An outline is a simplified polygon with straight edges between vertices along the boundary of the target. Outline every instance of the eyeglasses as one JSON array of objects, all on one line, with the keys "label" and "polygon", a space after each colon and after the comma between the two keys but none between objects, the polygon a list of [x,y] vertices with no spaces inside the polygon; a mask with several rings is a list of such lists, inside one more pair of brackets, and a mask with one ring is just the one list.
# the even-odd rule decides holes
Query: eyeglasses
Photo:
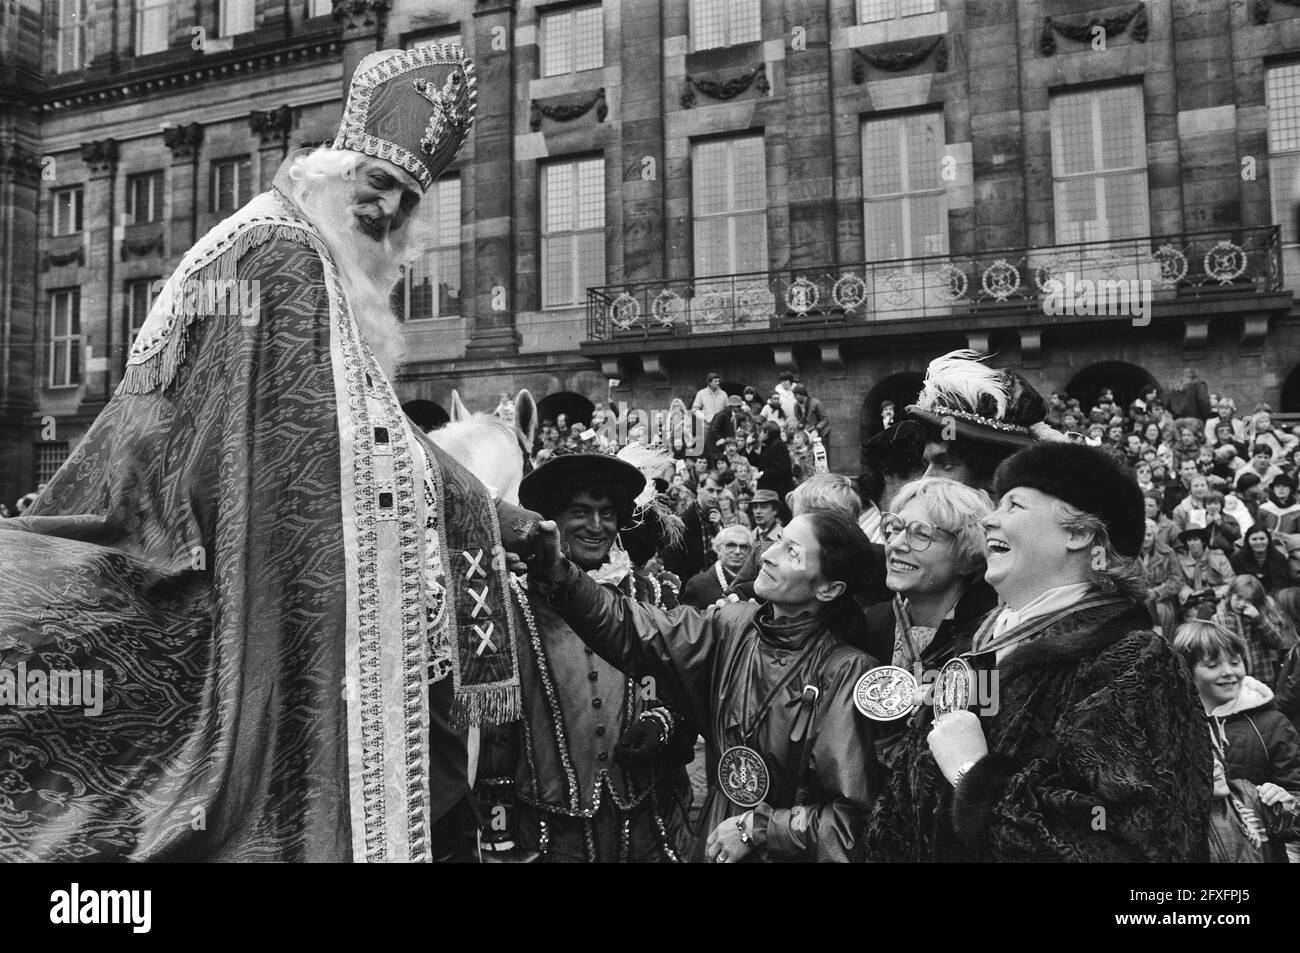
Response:
[{"label": "eyeglasses", "polygon": [[905,532],[908,544],[916,552],[927,550],[938,538],[947,537],[953,540],[957,538],[954,533],[937,527],[925,520],[915,520],[907,524],[897,514],[887,514],[882,517],[881,525],[882,533],[886,541],[890,541],[901,532]]}]

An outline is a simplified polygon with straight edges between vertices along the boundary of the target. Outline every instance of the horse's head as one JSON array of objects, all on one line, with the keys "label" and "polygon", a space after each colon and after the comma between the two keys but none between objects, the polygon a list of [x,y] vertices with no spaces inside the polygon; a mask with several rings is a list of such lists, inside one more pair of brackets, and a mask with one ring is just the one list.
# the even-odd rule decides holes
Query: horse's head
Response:
[{"label": "horse's head", "polygon": [[524,474],[531,466],[530,457],[537,416],[535,403],[527,390],[521,390],[515,402],[515,420],[512,424],[492,414],[481,413],[471,414],[454,390],[452,397],[451,422],[430,434],[430,438],[441,448],[450,454],[484,484],[496,489],[500,497],[510,503],[517,503],[519,486]]}]

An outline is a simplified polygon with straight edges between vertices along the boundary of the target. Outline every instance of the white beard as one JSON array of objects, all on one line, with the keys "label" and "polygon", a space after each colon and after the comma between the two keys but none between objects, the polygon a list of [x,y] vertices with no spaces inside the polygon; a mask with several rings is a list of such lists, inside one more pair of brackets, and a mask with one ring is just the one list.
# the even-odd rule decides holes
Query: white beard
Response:
[{"label": "white beard", "polygon": [[403,348],[401,325],[392,309],[391,294],[400,276],[400,268],[411,256],[409,219],[402,227],[392,229],[383,240],[377,241],[365,232],[350,210],[350,190],[341,178],[324,181],[297,197],[302,210],[321,234],[337,266],[348,304],[361,333],[384,373],[391,381],[400,362]]}]

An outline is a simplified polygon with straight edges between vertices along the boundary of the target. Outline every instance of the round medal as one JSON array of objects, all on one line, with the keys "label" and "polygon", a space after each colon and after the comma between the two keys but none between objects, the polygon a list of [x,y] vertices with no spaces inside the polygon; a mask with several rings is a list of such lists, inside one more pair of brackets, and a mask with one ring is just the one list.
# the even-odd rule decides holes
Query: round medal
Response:
[{"label": "round medal", "polygon": [[914,675],[903,668],[891,665],[878,667],[865,673],[856,683],[853,696],[854,705],[864,716],[877,721],[890,721],[909,715],[915,709],[918,693],[918,684]]},{"label": "round medal", "polygon": [[967,661],[961,658],[954,658],[947,662],[940,671],[934,686],[933,702],[935,721],[952,712],[967,710],[970,706],[974,681],[974,671]]},{"label": "round medal", "polygon": [[717,766],[717,778],[722,793],[735,805],[748,809],[756,806],[765,799],[769,786],[769,771],[760,754],[747,746],[740,745],[729,748],[722,755]]}]

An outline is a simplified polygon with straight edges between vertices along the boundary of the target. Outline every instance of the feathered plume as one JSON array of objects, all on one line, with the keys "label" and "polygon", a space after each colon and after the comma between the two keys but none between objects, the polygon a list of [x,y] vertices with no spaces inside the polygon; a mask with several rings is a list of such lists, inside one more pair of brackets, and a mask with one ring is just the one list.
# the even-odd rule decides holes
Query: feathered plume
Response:
[{"label": "feathered plume", "polygon": [[1009,395],[1009,386],[1005,375],[999,370],[989,367],[983,363],[984,356],[974,350],[958,349],[935,359],[928,366],[924,385],[917,399],[917,406],[924,410],[934,411],[938,407],[985,414],[1000,419],[1005,416]]},{"label": "feathered plume", "polygon": [[674,461],[671,452],[663,448],[655,448],[637,444],[629,444],[617,452],[617,457],[641,471],[646,481],[643,489],[634,500],[634,513],[644,519],[647,510],[653,510],[659,524],[659,534],[663,544],[671,547],[680,543],[684,536],[685,528],[681,518],[661,499],[653,478],[674,467]]}]

